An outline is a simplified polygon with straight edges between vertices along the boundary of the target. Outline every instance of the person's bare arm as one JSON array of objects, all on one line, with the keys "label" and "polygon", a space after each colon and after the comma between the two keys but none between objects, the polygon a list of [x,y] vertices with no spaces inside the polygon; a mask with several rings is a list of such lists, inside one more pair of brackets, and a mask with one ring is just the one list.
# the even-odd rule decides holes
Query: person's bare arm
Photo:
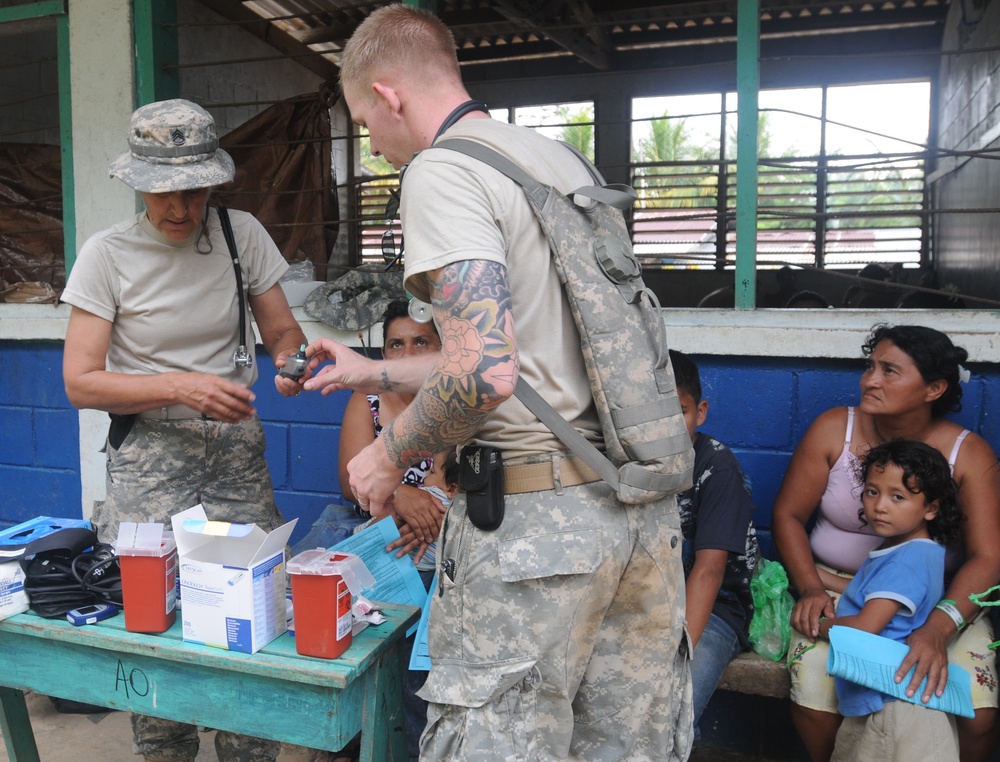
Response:
[{"label": "person's bare arm", "polygon": [[700,638],[710,617],[724,577],[728,554],[726,550],[712,549],[695,551],[695,561],[686,581],[686,612],[687,628],[694,647]]},{"label": "person's bare arm", "polygon": [[851,580],[849,579],[829,572],[822,568],[817,569],[821,582],[826,590],[842,594]]},{"label": "person's bare arm", "polygon": [[442,341],[442,350],[436,365],[410,406],[387,427],[377,441],[360,453],[349,465],[352,492],[363,500],[369,500],[373,510],[382,506],[407,465],[469,440],[495,408],[512,395],[517,378],[518,366],[511,301],[504,267],[494,262],[472,259],[429,272],[433,306]]},{"label": "person's bare arm", "polygon": [[829,631],[832,626],[848,626],[874,634],[880,634],[902,606],[898,601],[882,598],[874,598],[867,601],[861,611],[854,615],[841,617],[835,617],[824,619],[820,627],[820,636],[829,639]]},{"label": "person's bare arm", "polygon": [[390,360],[373,360],[345,345],[327,338],[321,338],[312,342],[305,351],[310,359],[310,368],[315,374],[302,385],[308,391],[320,391],[324,396],[346,388],[372,394],[391,392],[414,395],[421,387],[438,362],[440,357],[438,353],[428,353]]},{"label": "person's bare arm", "polygon": [[74,407],[103,410],[110,413],[129,414],[175,404],[183,404],[217,420],[232,423],[247,419],[256,413],[253,404],[254,396],[249,388],[211,374],[191,372],[136,374],[115,373],[106,370],[106,359],[113,327],[111,322],[73,306],[68,324],[64,348],[63,373],[67,396]]},{"label": "person's bare arm", "polygon": [[366,394],[354,391],[347,403],[341,425],[338,449],[338,472],[342,495],[348,502],[355,502],[355,498],[350,489],[347,463],[363,449],[375,440],[374,425]]},{"label": "person's bare arm", "polygon": [[[984,591],[1000,581],[1000,475],[996,456],[989,444],[973,433],[963,443],[956,463],[955,476],[958,487],[958,502],[965,519],[963,523],[964,561],[945,593],[945,597],[954,601],[967,622],[979,609],[969,598],[970,594]],[[901,681],[912,666],[917,666],[908,686],[906,694],[913,696],[926,675],[928,681],[921,699],[926,704],[934,694],[941,696],[946,686],[948,661],[947,646],[957,631],[955,623],[946,613],[935,609],[922,627],[913,632],[907,642],[910,649],[896,674],[897,682]]]},{"label": "person's bare arm", "polygon": [[779,554],[792,582],[800,596],[793,610],[791,623],[798,631],[815,638],[819,632],[819,620],[821,616],[833,617],[834,611],[833,603],[818,572],[810,547],[806,525],[816,508],[826,488],[830,468],[839,455],[846,423],[846,411],[841,407],[822,413],[811,426],[793,454],[772,510],[772,531]]}]

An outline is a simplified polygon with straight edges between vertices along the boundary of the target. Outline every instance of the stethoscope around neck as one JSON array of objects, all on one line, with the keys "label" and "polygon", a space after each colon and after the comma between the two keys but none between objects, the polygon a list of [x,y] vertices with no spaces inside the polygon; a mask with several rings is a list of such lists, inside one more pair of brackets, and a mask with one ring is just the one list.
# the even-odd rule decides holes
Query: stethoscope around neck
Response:
[{"label": "stethoscope around neck", "polygon": [[240,337],[239,344],[233,355],[233,363],[235,368],[251,368],[253,364],[253,356],[247,344],[246,309],[246,296],[244,292],[242,275],[238,252],[227,208],[220,205],[217,210],[219,214],[222,229],[231,257],[235,273],[239,310],[239,323]]}]

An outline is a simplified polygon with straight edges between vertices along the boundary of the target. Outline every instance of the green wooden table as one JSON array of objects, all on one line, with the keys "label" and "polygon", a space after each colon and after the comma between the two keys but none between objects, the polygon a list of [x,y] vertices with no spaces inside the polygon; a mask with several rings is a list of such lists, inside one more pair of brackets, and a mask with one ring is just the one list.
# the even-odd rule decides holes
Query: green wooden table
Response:
[{"label": "green wooden table", "polygon": [[75,627],[64,619],[43,619],[29,612],[0,621],[0,725],[11,762],[40,762],[22,691],[28,691],[331,751],[343,748],[360,731],[362,735],[362,761],[406,760],[402,696],[403,680],[402,647],[406,629],[418,620],[419,608],[382,605],[388,621],[365,629],[339,659],[327,660],[297,655],[293,637],[284,633],[253,656],[182,642],[180,619],[166,633],[151,635],[127,632],[121,615],[97,624]]}]

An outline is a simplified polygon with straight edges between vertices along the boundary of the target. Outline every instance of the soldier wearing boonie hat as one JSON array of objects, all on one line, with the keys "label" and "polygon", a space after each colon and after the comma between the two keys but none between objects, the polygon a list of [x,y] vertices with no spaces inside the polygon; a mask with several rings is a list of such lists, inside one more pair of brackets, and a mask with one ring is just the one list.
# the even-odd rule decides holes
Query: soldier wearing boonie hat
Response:
[{"label": "soldier wearing boonie hat", "polygon": [[148,104],[136,110],[131,117],[128,136],[129,149],[110,163],[109,173],[135,190],[142,192],[159,193],[205,188],[226,183],[233,179],[235,172],[233,160],[227,152],[221,149],[214,119],[206,110],[194,103],[180,98]]},{"label": "soldier wearing boonie hat", "polygon": [[[220,147],[214,119],[203,107],[181,99],[146,104],[132,113],[127,138],[128,150],[111,162],[108,173],[142,194],[145,208],[128,219],[91,236],[82,246],[62,297],[72,308],[64,346],[64,379],[68,397],[76,407],[109,411],[112,422],[103,452],[106,463],[106,498],[94,503],[90,519],[100,539],[111,543],[122,521],[166,522],[181,507],[201,503],[213,520],[256,524],[268,531],[285,523],[276,503],[266,459],[264,433],[251,389],[258,375],[252,354],[256,343],[262,343],[279,368],[306,340],[286,301],[279,280],[289,266],[265,229],[250,213],[228,210],[237,258],[231,256],[219,211],[207,206],[211,188],[234,179],[234,160]],[[132,715],[134,749],[147,762],[193,762],[199,754],[198,727],[154,717]],[[275,762],[281,743],[219,730],[214,741],[219,762]],[[285,397],[302,390],[296,380],[275,376],[275,388]]]}]

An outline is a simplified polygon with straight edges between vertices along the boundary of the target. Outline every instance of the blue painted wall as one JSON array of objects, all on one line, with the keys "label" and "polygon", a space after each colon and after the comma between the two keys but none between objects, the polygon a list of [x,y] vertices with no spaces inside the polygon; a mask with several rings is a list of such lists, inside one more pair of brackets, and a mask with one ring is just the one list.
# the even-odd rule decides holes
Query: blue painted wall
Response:
[{"label": "blue painted wall", "polygon": [[[752,481],[763,553],[775,557],[769,531],[771,508],[792,451],[814,417],[831,406],[852,403],[857,399],[861,361],[736,358],[691,354],[701,371],[704,398],[710,403],[705,430],[731,446]],[[42,514],[80,518],[79,419],[64,394],[61,371],[61,342],[0,341],[0,489],[0,529]],[[279,506],[287,519],[300,518],[291,542],[301,539],[328,503],[341,501],[337,470],[337,448],[343,411],[350,393],[341,392],[325,397],[313,394],[283,399],[269,382],[275,369],[266,354],[258,353],[260,378],[255,390],[268,441],[267,457]],[[964,406],[954,419],[985,437],[995,449],[1000,450],[1000,365],[971,365],[973,379],[964,387]]]},{"label": "blue painted wall", "polygon": [[[62,381],[62,342],[1,341],[0,346],[0,514],[0,530],[39,515],[81,518],[80,444],[78,411],[69,404]],[[305,395],[289,399],[281,398],[270,381],[276,370],[265,352],[258,353],[260,379],[254,389],[267,437],[267,457],[278,505],[287,519],[300,518],[291,542],[301,539],[328,503],[341,501],[337,469],[337,444],[348,391],[325,396]]]},{"label": "blue painted wall", "polygon": [[287,520],[298,517],[298,522],[290,540],[292,546],[304,536],[328,503],[342,502],[337,463],[337,449],[340,433],[340,425],[350,392],[337,392],[325,397],[315,394],[304,394],[291,398],[283,398],[276,390],[272,381],[276,371],[270,357],[260,349],[257,357],[259,365],[259,379],[254,388],[257,398],[255,404],[264,424],[267,441],[266,455],[274,486],[276,503]]},{"label": "blue painted wall", "polygon": [[[760,532],[762,553],[769,558],[776,558],[769,531],[771,508],[795,446],[818,415],[833,406],[856,404],[859,396],[859,382],[863,365],[861,360],[810,360],[749,358],[724,358],[691,354],[699,367],[704,397],[709,403],[708,417],[701,430],[709,432],[732,448],[751,480],[756,508],[755,519]],[[1000,453],[1000,401],[998,397],[1000,366],[992,364],[969,364],[973,379],[963,387],[962,410],[951,417],[965,427],[980,434]]]},{"label": "blue painted wall", "polygon": [[40,515],[81,518],[81,500],[78,413],[70,405],[65,395],[62,382],[62,344],[58,342],[19,342],[3,341],[0,345],[0,529]]}]

